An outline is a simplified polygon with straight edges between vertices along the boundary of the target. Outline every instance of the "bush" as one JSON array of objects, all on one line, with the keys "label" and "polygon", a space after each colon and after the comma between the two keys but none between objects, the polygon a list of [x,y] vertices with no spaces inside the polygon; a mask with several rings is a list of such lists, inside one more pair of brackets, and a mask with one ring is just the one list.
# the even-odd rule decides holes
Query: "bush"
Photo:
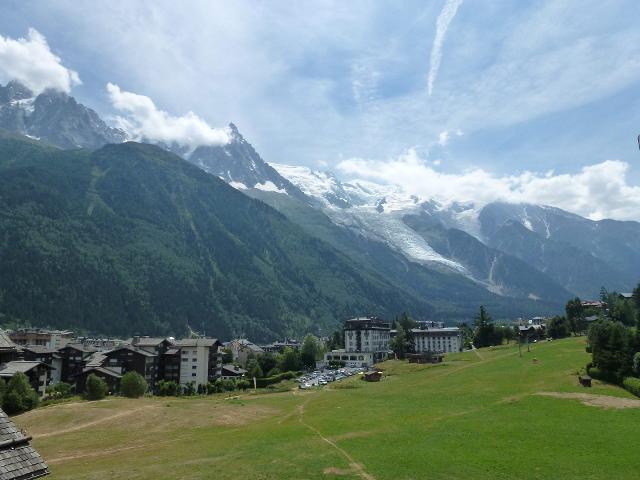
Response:
[{"label": "bush", "polygon": [[92,373],[87,377],[86,386],[86,398],[89,400],[98,400],[102,399],[106,396],[108,389],[106,382],[101,378]]},{"label": "bush", "polygon": [[26,375],[22,372],[18,372],[10,379],[6,387],[6,391],[3,400],[3,406],[7,413],[14,414],[29,410],[37,406],[39,400],[37,392],[32,388]]},{"label": "bush", "polygon": [[195,394],[195,388],[193,384],[194,383],[187,383],[183,388],[183,395],[187,396],[191,396]]},{"label": "bush", "polygon": [[280,381],[292,379],[298,377],[297,372],[288,371],[283,373],[269,377],[261,378],[256,379],[256,384],[258,388],[263,388],[276,383],[279,383]]},{"label": "bush", "polygon": [[599,368],[592,366],[587,368],[588,375],[595,379],[602,380],[606,380],[603,375],[603,373]]},{"label": "bush", "polygon": [[138,373],[134,371],[131,371],[124,374],[121,380],[120,389],[123,395],[129,398],[137,398],[143,395],[147,390],[148,386],[146,380]]},{"label": "bush", "polygon": [[639,397],[640,397],[640,378],[632,377],[626,377],[623,382],[623,387],[631,393]]},{"label": "bush", "polygon": [[157,392],[159,396],[179,396],[180,392],[179,385],[174,381],[166,381],[162,380],[158,382],[158,387]]},{"label": "bush", "polygon": [[64,382],[59,382],[54,385],[51,385],[46,388],[46,392],[47,400],[62,399],[71,397],[73,394],[73,388],[71,385]]}]

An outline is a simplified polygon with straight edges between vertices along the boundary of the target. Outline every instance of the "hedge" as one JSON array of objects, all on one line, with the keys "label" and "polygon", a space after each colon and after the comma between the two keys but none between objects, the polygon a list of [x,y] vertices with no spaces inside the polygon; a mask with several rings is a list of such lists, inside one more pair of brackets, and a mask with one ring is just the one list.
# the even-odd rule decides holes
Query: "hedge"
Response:
[{"label": "hedge", "polygon": [[292,371],[287,371],[289,372],[284,372],[270,377],[258,378],[256,379],[256,383],[257,387],[262,388],[266,387],[266,386],[281,382],[281,381],[295,378],[301,373]]},{"label": "hedge", "polygon": [[623,384],[624,388],[633,394],[639,397],[640,397],[640,378],[632,377],[626,377],[623,382]]}]

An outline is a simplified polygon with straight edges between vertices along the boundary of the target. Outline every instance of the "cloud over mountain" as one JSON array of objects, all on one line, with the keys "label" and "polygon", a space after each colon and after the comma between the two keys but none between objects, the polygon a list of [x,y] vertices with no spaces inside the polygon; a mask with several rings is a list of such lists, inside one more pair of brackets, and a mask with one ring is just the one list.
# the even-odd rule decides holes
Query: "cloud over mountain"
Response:
[{"label": "cloud over mountain", "polygon": [[67,68],[61,63],[61,59],[52,52],[44,36],[34,29],[30,28],[26,38],[15,39],[0,35],[0,83],[5,83],[12,80],[18,81],[36,94],[40,93],[49,88],[69,93],[73,86],[82,83],[76,71]]},{"label": "cloud over mountain", "polygon": [[193,147],[204,145],[223,145],[230,141],[228,129],[218,129],[210,127],[206,122],[191,111],[182,116],[177,117],[158,109],[149,97],[121,90],[119,86],[108,82],[107,89],[113,107],[122,112],[124,116],[117,116],[118,126],[126,131],[133,139],[145,139],[162,142],[171,143],[175,142],[181,145]]},{"label": "cloud over mountain", "polygon": [[445,173],[435,169],[419,156],[413,148],[396,158],[385,160],[372,160],[357,158],[343,160],[337,167],[342,173],[352,178],[363,178],[401,185],[409,193],[446,202],[461,201],[471,201],[483,204],[498,201],[533,203],[555,206],[595,220],[606,218],[622,220],[640,220],[640,186],[628,184],[626,176],[630,167],[628,163],[617,160],[609,160],[584,167],[577,173],[556,174],[552,171],[543,174],[527,171],[515,175],[497,176],[479,167],[459,173]]}]

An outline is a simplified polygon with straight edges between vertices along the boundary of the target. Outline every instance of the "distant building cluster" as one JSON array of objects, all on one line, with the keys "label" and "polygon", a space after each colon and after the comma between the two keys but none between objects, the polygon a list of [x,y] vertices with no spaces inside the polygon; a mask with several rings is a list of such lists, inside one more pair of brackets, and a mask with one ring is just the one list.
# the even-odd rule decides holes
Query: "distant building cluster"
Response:
[{"label": "distant building cluster", "polygon": [[[376,317],[357,317],[346,321],[343,328],[344,336],[344,348],[327,352],[319,366],[328,366],[334,364],[344,364],[344,366],[369,368],[392,355],[390,343],[396,332],[388,322]],[[415,342],[415,350],[417,354],[428,353],[433,354],[433,358],[442,358],[442,354],[463,351],[463,340],[462,333],[458,327],[444,327],[444,322],[420,321],[416,329],[410,330]]]}]

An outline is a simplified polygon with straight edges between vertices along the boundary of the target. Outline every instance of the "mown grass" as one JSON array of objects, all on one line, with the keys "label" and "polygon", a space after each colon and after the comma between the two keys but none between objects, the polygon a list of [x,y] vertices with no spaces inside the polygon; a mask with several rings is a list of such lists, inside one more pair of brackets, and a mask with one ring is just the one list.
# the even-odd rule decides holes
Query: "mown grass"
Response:
[{"label": "mown grass", "polygon": [[[144,479],[316,479],[361,478],[388,479],[638,479],[640,460],[637,450],[640,409],[607,409],[583,405],[580,401],[534,395],[539,392],[586,392],[577,382],[575,372],[589,360],[582,339],[574,339],[536,344],[520,358],[514,345],[450,356],[443,365],[411,365],[396,361],[384,362],[385,377],[378,383],[366,383],[352,377],[339,387],[314,391],[288,391],[266,395],[244,395],[231,399],[221,396],[189,399],[112,399],[100,402],[57,405],[15,417],[16,422],[34,436],[34,445],[50,463],[54,479],[94,479],[117,478]],[[597,382],[588,393],[631,398],[624,390]]]}]

